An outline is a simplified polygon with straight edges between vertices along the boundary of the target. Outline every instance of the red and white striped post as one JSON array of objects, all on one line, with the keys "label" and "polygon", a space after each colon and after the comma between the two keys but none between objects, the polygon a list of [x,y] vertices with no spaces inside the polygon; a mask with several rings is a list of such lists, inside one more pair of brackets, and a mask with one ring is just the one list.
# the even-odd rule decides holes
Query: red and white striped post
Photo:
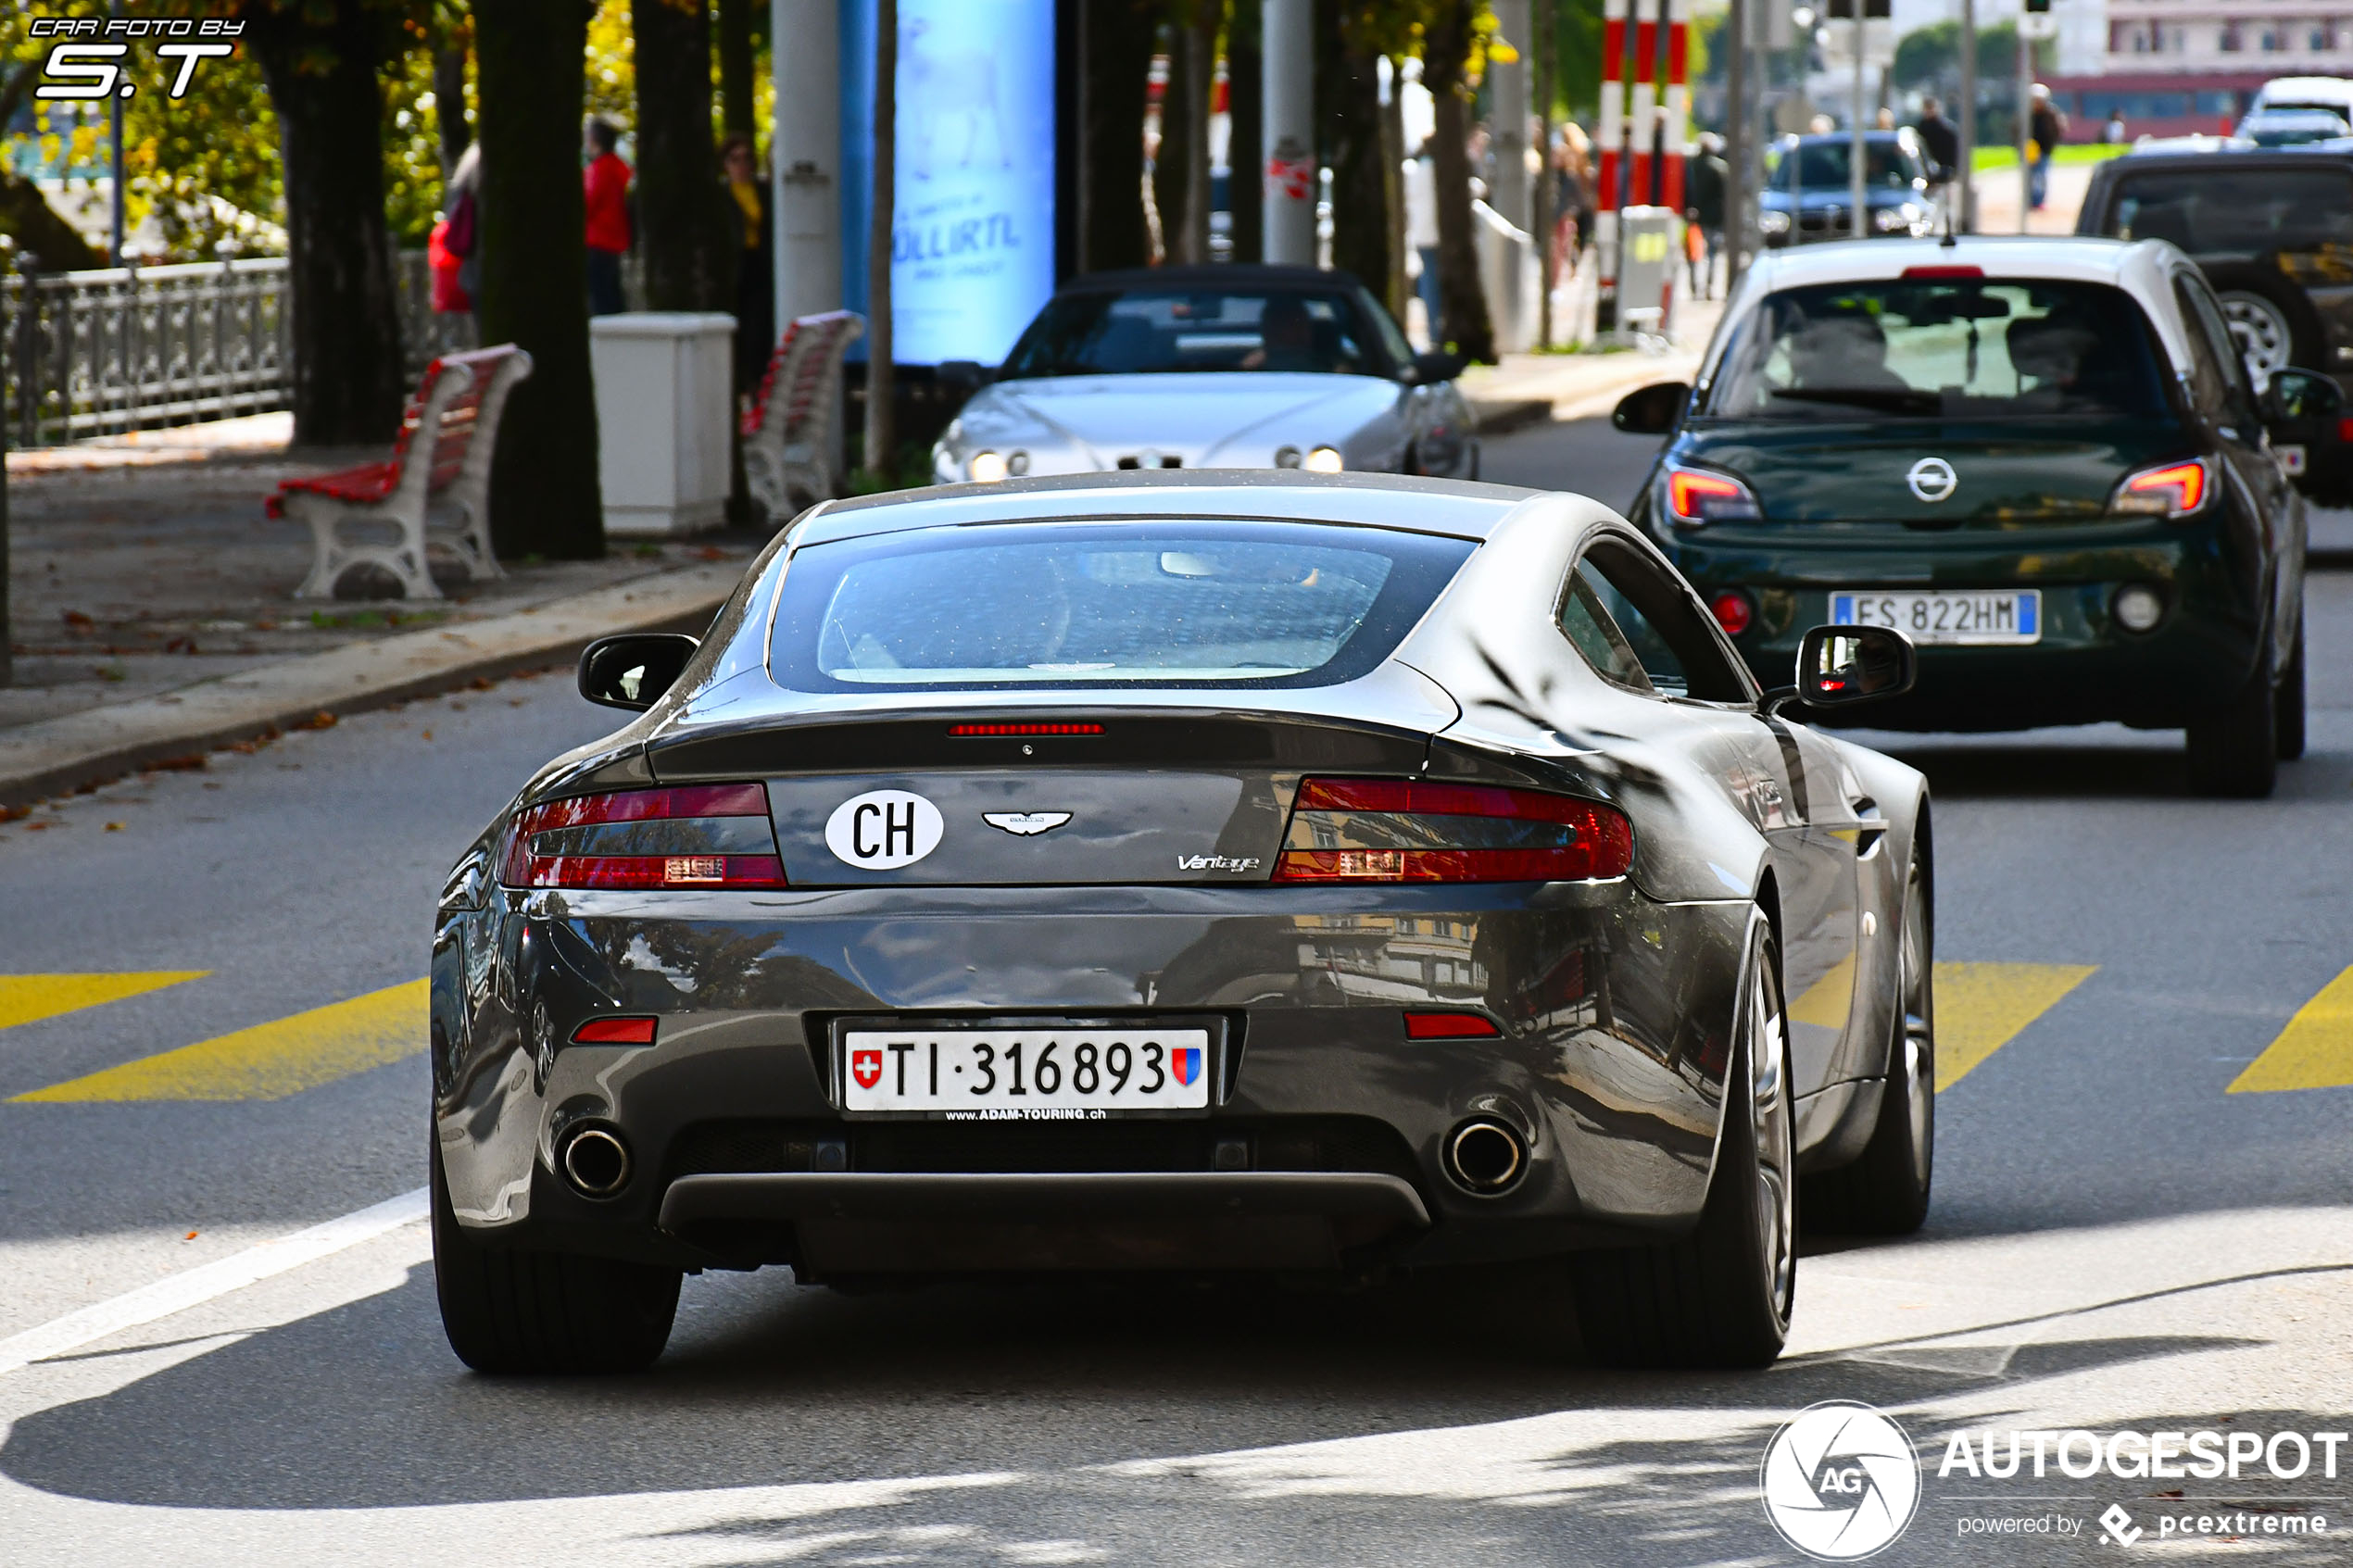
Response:
[{"label": "red and white striped post", "polygon": [[1604,25],[1597,138],[1599,156],[1595,227],[1596,282],[1596,333],[1614,332],[1616,325],[1616,281],[1617,270],[1617,213],[1629,132],[1624,117],[1623,91],[1629,0],[1604,0]]},{"label": "red and white striped post", "polygon": [[1687,75],[1689,0],[1662,0],[1667,22],[1664,169],[1662,172],[1662,204],[1680,213],[1684,209],[1685,173],[1683,150],[1688,137],[1690,97]]}]

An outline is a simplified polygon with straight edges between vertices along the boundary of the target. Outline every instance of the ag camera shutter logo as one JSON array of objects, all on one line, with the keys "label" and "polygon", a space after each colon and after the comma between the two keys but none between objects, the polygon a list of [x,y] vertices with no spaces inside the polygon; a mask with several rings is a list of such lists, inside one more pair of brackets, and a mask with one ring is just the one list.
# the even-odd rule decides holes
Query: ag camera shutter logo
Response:
[{"label": "ag camera shutter logo", "polygon": [[1911,1441],[1894,1421],[1871,1406],[1850,1400],[1831,1400],[1809,1406],[1780,1429],[1768,1445],[1759,1474],[1760,1494],[1768,1521],[1791,1547],[1819,1561],[1848,1562],[1869,1557],[1900,1537],[1917,1511],[1921,1489],[1919,1464]]}]

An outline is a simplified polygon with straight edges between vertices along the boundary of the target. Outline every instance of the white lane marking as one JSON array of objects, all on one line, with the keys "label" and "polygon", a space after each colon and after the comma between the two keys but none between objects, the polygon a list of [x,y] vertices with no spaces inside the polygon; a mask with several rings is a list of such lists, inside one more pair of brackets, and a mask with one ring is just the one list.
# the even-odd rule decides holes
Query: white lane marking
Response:
[{"label": "white lane marking", "polygon": [[258,1282],[300,1267],[428,1217],[427,1188],[421,1187],[370,1207],[240,1251],[80,1310],[0,1341],[0,1376],[128,1329],[167,1317]]}]

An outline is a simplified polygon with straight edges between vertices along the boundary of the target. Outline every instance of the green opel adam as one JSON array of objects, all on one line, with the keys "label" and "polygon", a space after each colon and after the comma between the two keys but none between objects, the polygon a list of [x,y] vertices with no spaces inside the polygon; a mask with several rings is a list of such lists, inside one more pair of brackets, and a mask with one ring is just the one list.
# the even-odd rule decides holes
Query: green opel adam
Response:
[{"label": "green opel adam", "polygon": [[2205,793],[2260,797],[2273,788],[2276,760],[2302,755],[2304,730],[2304,509],[2271,442],[2334,442],[2341,393],[2324,375],[2281,369],[2257,392],[2208,285],[2186,256],[2163,242],[1975,239],[1834,245],[1766,256],[1751,267],[1691,386],[1655,384],[1619,404],[1618,428],[1670,436],[1632,511],[1702,592],[1761,680],[1787,671],[1806,628],[1826,622],[1894,626],[1919,645],[1919,678],[1911,696],[1872,709],[1873,726],[1969,732],[2101,721],[2186,730],[2193,783]]}]

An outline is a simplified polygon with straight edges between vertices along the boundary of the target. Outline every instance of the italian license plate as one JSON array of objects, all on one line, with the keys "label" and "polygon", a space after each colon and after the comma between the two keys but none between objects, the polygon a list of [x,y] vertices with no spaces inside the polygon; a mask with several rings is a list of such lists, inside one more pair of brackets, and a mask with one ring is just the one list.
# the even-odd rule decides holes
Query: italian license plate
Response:
[{"label": "italian license plate", "polygon": [[1882,626],[1905,632],[1916,644],[2017,645],[2037,643],[2041,631],[2040,591],[1997,592],[1859,591],[1836,591],[1830,596],[1831,623]]},{"label": "italian license plate", "polygon": [[1214,1067],[1211,1029],[1199,1024],[880,1028],[847,1023],[837,1034],[840,1102],[846,1113],[956,1120],[1090,1120],[1129,1113],[1180,1115],[1207,1112]]}]

